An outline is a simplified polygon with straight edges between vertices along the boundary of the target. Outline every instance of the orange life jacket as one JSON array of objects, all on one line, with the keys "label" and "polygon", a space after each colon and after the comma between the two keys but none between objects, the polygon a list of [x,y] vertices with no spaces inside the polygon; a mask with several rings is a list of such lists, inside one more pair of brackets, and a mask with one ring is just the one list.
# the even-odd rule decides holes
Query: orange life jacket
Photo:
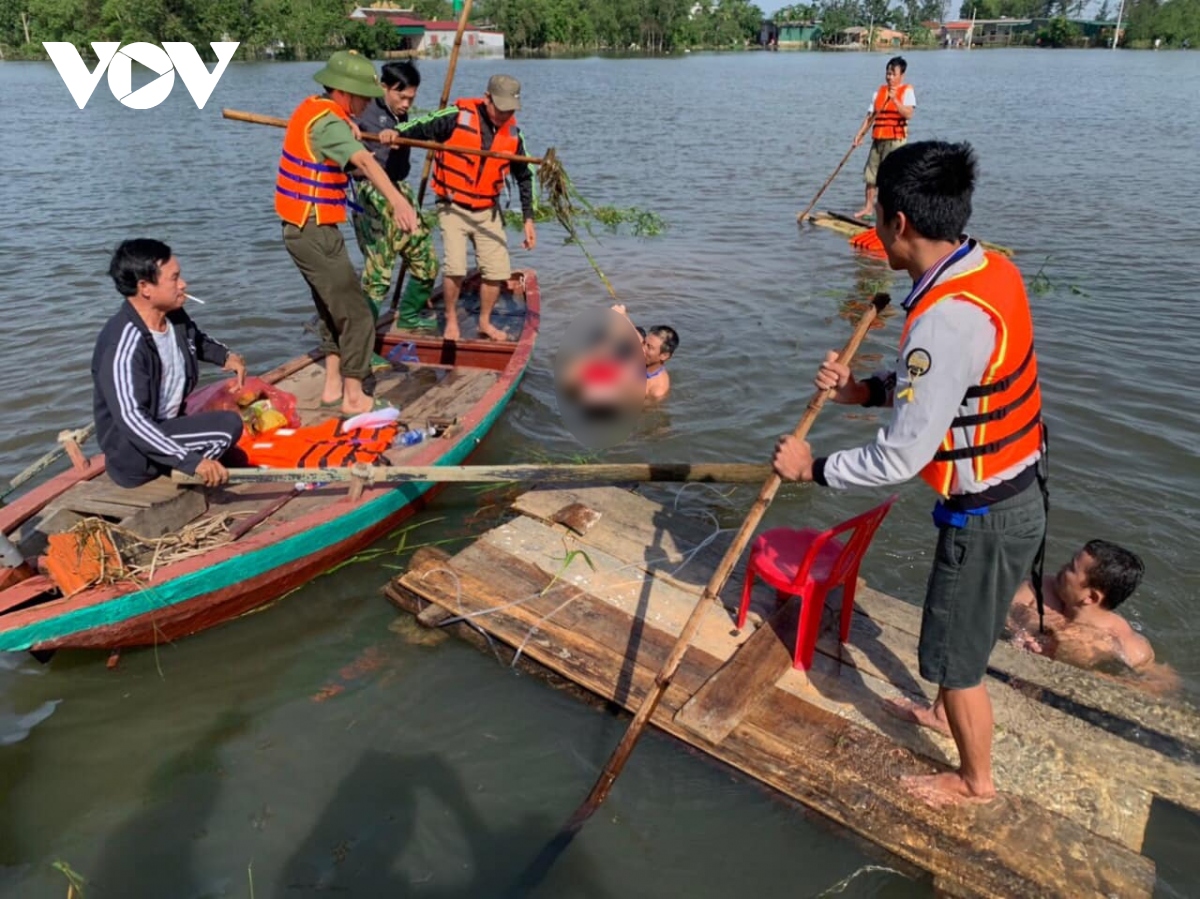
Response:
[{"label": "orange life jacket", "polygon": [[[980,266],[936,284],[910,310],[901,337],[902,347],[913,324],[940,301],[950,296],[973,303],[989,315],[997,331],[994,348],[981,382],[969,388],[963,401],[978,399],[978,409],[970,414],[962,413],[953,420],[935,456],[921,471],[921,477],[943,496],[948,496],[954,486],[955,461],[971,459],[974,479],[981,482],[1009,471],[1042,450],[1044,443],[1041,400],[1031,314],[1023,280],[1017,268],[1003,256],[987,251]],[[955,446],[955,433],[961,442],[963,433],[970,435],[966,446]]]},{"label": "orange life jacket", "polygon": [[902,83],[896,87],[895,91],[897,100],[893,101],[888,100],[888,88],[886,84],[882,85],[877,92],[874,103],[875,118],[873,124],[872,136],[873,140],[907,140],[908,122],[899,112],[897,107],[907,85]]},{"label": "orange life jacket", "polygon": [[275,189],[275,209],[281,220],[302,228],[315,210],[317,224],[337,224],[347,220],[345,191],[350,179],[332,159],[317,159],[310,142],[311,127],[317,119],[326,114],[332,114],[349,123],[349,115],[328,97],[312,96],[303,101],[292,114],[285,133]]},{"label": "orange life jacket", "polygon": [[[491,208],[497,204],[510,166],[508,161],[445,150],[435,153],[432,174],[433,188],[438,197],[473,210],[483,210]],[[481,98],[457,99],[454,104],[459,109],[455,129],[446,143],[447,147],[482,150],[481,117],[485,115],[485,100]],[[519,139],[515,116],[497,130],[489,149],[514,155],[519,149]]]},{"label": "orange life jacket", "polygon": [[335,418],[312,426],[294,429],[281,428],[269,433],[254,436],[244,434],[237,445],[246,453],[250,465],[258,467],[279,468],[327,468],[346,467],[358,463],[374,463],[390,448],[400,429],[395,423],[376,428],[364,428],[345,433],[341,431],[342,421]]}]

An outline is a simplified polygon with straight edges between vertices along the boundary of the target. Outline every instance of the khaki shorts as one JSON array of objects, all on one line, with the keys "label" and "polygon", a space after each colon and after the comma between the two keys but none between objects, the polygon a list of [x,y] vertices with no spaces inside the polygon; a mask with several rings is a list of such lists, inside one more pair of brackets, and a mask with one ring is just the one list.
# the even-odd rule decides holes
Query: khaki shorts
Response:
[{"label": "khaki shorts", "polygon": [[511,266],[503,220],[499,209],[472,210],[447,202],[438,202],[437,214],[442,233],[444,252],[443,275],[449,277],[464,277],[467,273],[467,247],[469,241],[475,248],[476,261],[484,280],[505,281],[511,277]]},{"label": "khaki shorts", "polygon": [[864,180],[867,186],[872,187],[876,186],[879,167],[886,156],[896,149],[906,144],[906,139],[896,140],[873,140],[864,173]]}]

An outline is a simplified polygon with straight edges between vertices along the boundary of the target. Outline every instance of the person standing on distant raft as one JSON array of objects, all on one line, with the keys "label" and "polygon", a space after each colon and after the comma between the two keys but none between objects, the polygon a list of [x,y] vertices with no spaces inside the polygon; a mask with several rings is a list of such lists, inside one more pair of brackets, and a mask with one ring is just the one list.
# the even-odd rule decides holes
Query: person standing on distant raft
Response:
[{"label": "person standing on distant raft", "polygon": [[[394,223],[387,199],[369,182],[360,170],[352,171],[360,210],[353,217],[356,239],[365,260],[360,284],[376,318],[389,294],[397,255],[404,259],[409,278],[400,301],[395,327],[408,331],[429,331],[436,329],[436,319],[423,312],[431,295],[439,268],[430,230],[418,217],[416,229],[408,233],[400,231]],[[383,98],[374,99],[355,120],[362,132],[376,133],[391,132],[398,125],[407,121],[420,84],[420,72],[410,61],[385,64],[382,69]],[[380,146],[373,153],[390,180],[415,209],[416,203],[412,189],[407,181],[410,171],[410,148],[404,145]]]},{"label": "person standing on distant raft", "polygon": [[371,61],[351,51],[337,51],[313,78],[327,89],[325,95],[306,98],[293,113],[286,129],[275,189],[275,209],[281,220],[285,247],[308,284],[319,316],[320,349],[325,355],[325,381],[320,404],[350,417],[376,408],[376,402],[363,390],[363,381],[370,372],[376,334],[374,317],[365,299],[338,225],[346,220],[348,178],[344,169],[355,165],[387,202],[396,230],[409,234],[417,229],[417,216],[411,204],[397,189],[374,157],[355,137],[351,117],[362,114],[370,99],[384,96]]},{"label": "person standing on distant raft", "polygon": [[[501,191],[509,171],[517,183],[524,220],[524,249],[533,250],[536,244],[534,217],[532,174],[527,163],[468,155],[451,149],[434,153],[432,180],[444,245],[443,282],[446,312],[445,339],[457,340],[460,336],[456,305],[467,270],[467,243],[473,244],[482,278],[479,335],[495,340],[508,340],[508,335],[491,324],[491,315],[503,284],[511,277],[511,266],[500,202]],[[396,126],[399,136],[448,144],[453,148],[490,150],[527,156],[524,141],[514,114],[520,107],[520,81],[508,75],[493,75],[482,98],[458,99],[454,104],[418,120]]]},{"label": "person standing on distant raft", "polygon": [[854,215],[859,219],[872,217],[875,205],[877,173],[884,158],[907,141],[908,126],[916,107],[915,92],[911,85],[902,83],[908,63],[901,57],[897,56],[888,61],[885,73],[886,82],[877,90],[868,114],[853,142],[854,147],[860,146],[869,126],[872,131],[872,145],[864,172],[865,200],[863,208]]},{"label": "person standing on distant raft", "polygon": [[[1012,262],[962,235],[970,217],[976,162],[970,145],[930,141],[899,148],[880,165],[877,229],[892,269],[908,271],[914,286],[903,304],[906,314],[895,371],[860,382],[829,352],[815,383],[840,403],[893,407],[892,418],[871,444],[815,459],[808,443],[789,435],[780,439],[773,464],[780,477],[837,488],[895,485],[918,475],[941,496],[932,513],[938,533],[925,597],[918,651],[920,677],[939,686],[938,701],[959,752],[960,766],[956,771],[904,779],[906,788],[932,805],[993,798],[992,768],[993,710],[984,680],[991,651],[1004,630],[1012,597],[1025,578],[1041,588],[1046,526],[1045,435],[1033,323],[1021,273]],[[907,701],[884,707],[914,723],[937,727],[937,709]]]}]

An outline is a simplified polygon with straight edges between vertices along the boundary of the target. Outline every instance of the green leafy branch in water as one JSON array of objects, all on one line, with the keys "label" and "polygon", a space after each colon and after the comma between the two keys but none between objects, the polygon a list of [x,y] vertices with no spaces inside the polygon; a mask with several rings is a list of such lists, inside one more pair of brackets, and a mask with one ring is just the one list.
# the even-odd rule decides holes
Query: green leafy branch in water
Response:
[{"label": "green leafy branch in water", "polygon": [[[602,226],[609,233],[614,234],[618,233],[622,225],[628,225],[631,234],[636,237],[658,237],[668,229],[665,221],[656,213],[635,207],[621,208],[610,206],[591,206],[590,218]],[[552,208],[535,202],[534,220],[538,225],[558,220]],[[503,214],[505,225],[509,230],[520,231],[523,226],[523,215],[517,210],[507,209]],[[577,217],[582,219],[585,214],[577,212]]]},{"label": "green leafy branch in water", "polygon": [[596,572],[596,568],[586,551],[579,549],[572,550],[568,549],[564,539],[564,547],[565,555],[561,560],[557,557],[553,557],[555,561],[561,561],[562,564],[551,580],[542,590],[538,595],[545,596],[565,572],[576,557],[582,557],[592,572]]},{"label": "green leafy branch in water", "polygon": [[82,876],[73,870],[67,862],[59,860],[52,863],[52,868],[60,872],[67,879],[68,883],[67,899],[83,899],[84,893],[83,887],[86,882]]},{"label": "green leafy branch in water", "polygon": [[[1030,290],[1037,296],[1044,296],[1058,289],[1058,285],[1053,282],[1044,271],[1052,256],[1047,256],[1029,283]],[[1090,298],[1090,294],[1074,284],[1067,284],[1067,289],[1074,295]]]}]

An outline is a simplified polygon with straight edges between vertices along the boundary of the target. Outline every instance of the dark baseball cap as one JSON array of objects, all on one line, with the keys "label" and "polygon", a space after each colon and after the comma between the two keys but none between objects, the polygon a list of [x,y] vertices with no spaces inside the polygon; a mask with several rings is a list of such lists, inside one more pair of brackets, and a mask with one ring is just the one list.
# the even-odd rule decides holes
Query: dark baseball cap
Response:
[{"label": "dark baseball cap", "polygon": [[521,108],[520,97],[521,84],[515,77],[502,74],[492,75],[488,82],[487,90],[496,108],[502,111],[516,111]]}]

